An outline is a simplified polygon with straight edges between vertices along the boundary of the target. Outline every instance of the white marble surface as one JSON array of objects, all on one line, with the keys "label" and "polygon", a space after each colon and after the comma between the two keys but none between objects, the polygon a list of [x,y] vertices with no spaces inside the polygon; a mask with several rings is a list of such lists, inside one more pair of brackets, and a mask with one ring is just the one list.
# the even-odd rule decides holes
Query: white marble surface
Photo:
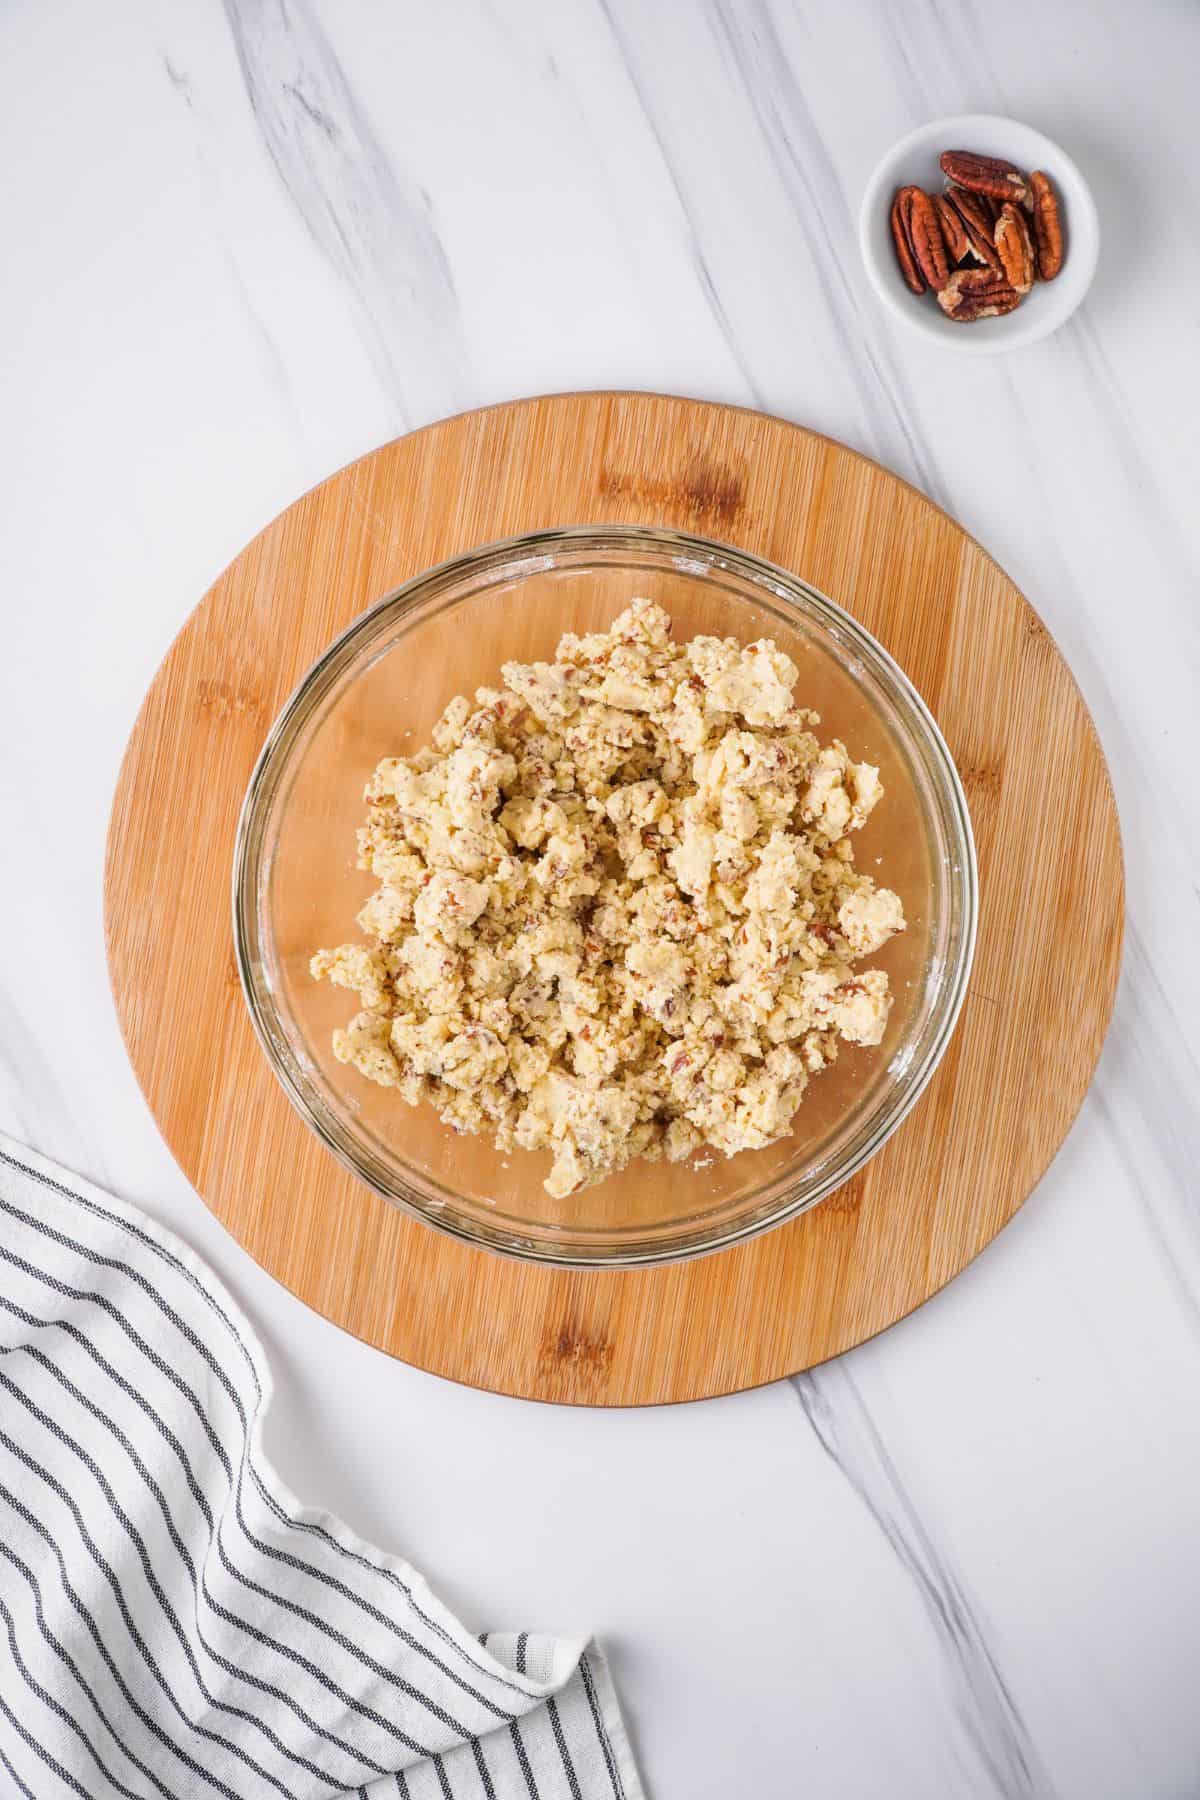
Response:
[{"label": "white marble surface", "polygon": [[[478,1624],[594,1626],[608,1642],[654,1800],[945,1795],[1174,1800],[1200,1793],[1200,1132],[1197,1127],[1200,967],[1195,785],[1200,455],[1200,165],[1193,146],[1200,12],[1166,0],[1010,0],[1008,5],[767,0],[204,0],[9,0],[0,12],[0,162],[6,171],[0,319],[0,559],[6,652],[1,662],[0,1125],[150,1208],[211,1259],[262,1329],[280,1380],[271,1446],[289,1483],[415,1559]],[[900,1328],[816,1374],[723,1402],[621,1415],[550,1409],[457,1389],[369,1351],[302,1309],[225,1237],[171,1163],[125,1064],[107,988],[101,929],[101,851],[118,758],[144,688],[187,610],[247,537],[314,480],[392,434],[458,408],[520,393],[600,385],[644,386],[761,405],[826,430],[879,457],[951,508],[1023,585],[1071,659],[1111,759],[1129,856],[1130,931],[1119,1007],[1097,1080],[1067,1145],[1020,1217],[960,1280]],[[1063,141],[1095,184],[1105,244],[1093,295],[1061,335],[1012,359],[957,360],[887,322],[859,270],[853,224],[860,187],[885,144],[926,117],[975,108],[1018,114]],[[1062,971],[1065,1029],[1087,968]]]}]

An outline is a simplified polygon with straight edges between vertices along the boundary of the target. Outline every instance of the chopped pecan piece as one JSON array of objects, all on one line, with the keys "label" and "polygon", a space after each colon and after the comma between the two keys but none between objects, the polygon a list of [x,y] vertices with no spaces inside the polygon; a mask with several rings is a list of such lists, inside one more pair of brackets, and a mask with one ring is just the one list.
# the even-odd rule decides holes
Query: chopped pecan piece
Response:
[{"label": "chopped pecan piece", "polygon": [[1025,177],[1017,167],[1007,160],[962,150],[953,150],[942,153],[939,165],[950,180],[972,192],[991,196],[1001,201],[1009,200],[1028,205],[1029,190]]},{"label": "chopped pecan piece", "polygon": [[957,211],[945,195],[940,194],[933,197],[949,259],[956,264],[963,262],[972,252],[963,223]]},{"label": "chopped pecan piece", "polygon": [[1062,221],[1057,196],[1046,174],[1037,170],[1029,177],[1033,208],[1033,225],[1036,244],[1037,275],[1047,281],[1054,279],[1061,270],[1064,258]]},{"label": "chopped pecan piece", "polygon": [[1019,304],[1020,297],[1006,279],[989,268],[967,268],[955,272],[937,295],[938,303],[949,318],[961,322],[969,322],[1010,312]]},{"label": "chopped pecan piece", "polygon": [[971,254],[977,263],[983,264],[998,274],[1004,272],[993,242],[993,222],[984,198],[960,188],[951,188],[945,197],[957,213],[962,223]]},{"label": "chopped pecan piece", "polygon": [[[921,296],[926,291],[926,282],[916,260],[910,234],[910,221],[912,198],[919,190],[911,185],[898,189],[894,197],[890,218],[891,231],[898,261],[902,275],[911,292]],[[697,681],[696,686],[703,685]]]},{"label": "chopped pecan piece", "polygon": [[1033,284],[1035,269],[1034,245],[1023,210],[1011,202],[1005,202],[995,227],[994,240],[1007,279],[1017,294],[1023,296],[1029,292]]}]

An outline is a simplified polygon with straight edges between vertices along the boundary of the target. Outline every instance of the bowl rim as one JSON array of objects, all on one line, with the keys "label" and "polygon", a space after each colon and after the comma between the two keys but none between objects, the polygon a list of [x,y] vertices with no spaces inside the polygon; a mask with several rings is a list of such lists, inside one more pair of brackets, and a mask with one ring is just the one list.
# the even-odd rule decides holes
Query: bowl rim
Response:
[{"label": "bowl rim", "polygon": [[[865,184],[859,209],[858,236],[860,255],[874,291],[891,314],[924,338],[960,354],[996,355],[1043,340],[1071,318],[1090,290],[1098,262],[1101,236],[1098,212],[1091,187],[1073,157],[1055,140],[1036,127],[1006,114],[975,112],[949,115],[927,121],[896,140],[879,158]],[[1079,271],[1065,301],[1042,311],[1041,318],[1021,317],[1021,309],[985,324],[997,328],[973,335],[966,330],[953,338],[923,305],[904,288],[898,269],[882,266],[875,239],[882,199],[897,166],[911,152],[925,148],[930,139],[961,128],[965,132],[980,126],[1017,130],[1038,139],[1048,153],[1044,163],[1053,175],[1063,170],[1076,187],[1072,195],[1071,250]]]},{"label": "bowl rim", "polygon": [[[354,617],[300,677],[266,735],[252,769],[239,814],[233,850],[231,892],[234,950],[241,990],[261,1049],[293,1108],[347,1172],[410,1217],[465,1244],[534,1265],[601,1271],[664,1265],[713,1254],[748,1241],[809,1211],[850,1180],[883,1146],[906,1119],[932,1080],[959,1022],[972,972],[978,937],[979,883],[977,854],[967,798],[954,758],[928,705],[902,668],[867,628],[805,578],[761,556],[720,540],[659,525],[601,523],[546,527],[475,546],[417,572]],[[939,766],[958,840],[963,916],[952,989],[921,1068],[897,1104],[852,1155],[819,1180],[814,1189],[789,1202],[785,1193],[769,1216],[752,1218],[695,1244],[651,1244],[587,1255],[553,1249],[538,1241],[519,1241],[515,1231],[495,1231],[447,1216],[378,1183],[323,1122],[299,1074],[290,1044],[271,1025],[270,983],[258,981],[251,945],[257,938],[257,884],[249,881],[258,827],[277,791],[291,741],[385,608],[401,619],[432,589],[471,568],[482,572],[497,563],[543,571],[550,548],[583,547],[591,543],[597,548],[652,547],[674,551],[677,560],[702,555],[707,566],[726,567],[769,589],[776,599],[793,604],[796,590],[891,677],[922,727]]]}]

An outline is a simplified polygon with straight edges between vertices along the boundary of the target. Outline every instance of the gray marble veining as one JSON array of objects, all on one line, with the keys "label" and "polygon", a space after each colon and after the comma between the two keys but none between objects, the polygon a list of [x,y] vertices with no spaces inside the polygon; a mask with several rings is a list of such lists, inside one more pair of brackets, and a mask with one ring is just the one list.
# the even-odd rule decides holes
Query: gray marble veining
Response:
[{"label": "gray marble veining", "polygon": [[620,0],[598,0],[612,33],[627,73],[673,189],[686,228],[692,264],[713,319],[743,382],[746,401],[761,407],[764,403],[763,394],[746,359],[737,334],[722,301],[699,227],[699,210],[692,205],[679,163],[657,119],[657,112],[640,67],[634,40],[626,29],[620,9]]},{"label": "gray marble veining", "polygon": [[1029,1734],[987,1628],[947,1550],[941,1547],[911,1496],[844,1360],[791,1378],[791,1384],[821,1446],[878,1527],[917,1592],[952,1682],[954,1713],[961,1731],[961,1779],[970,1795],[996,1794],[1003,1800],[1055,1800],[1055,1792]]},{"label": "gray marble veining", "polygon": [[822,298],[832,325],[842,334],[861,393],[863,411],[881,427],[873,434],[880,456],[899,442],[904,451],[888,459],[903,468],[932,497],[945,504],[945,493],[928,446],[920,442],[913,428],[913,412],[900,372],[872,341],[850,273],[856,226],[850,197],[838,177],[827,144],[817,128],[767,0],[752,0],[749,5],[731,4],[729,0],[707,0],[715,35],[735,84],[772,160],[791,214],[804,234],[808,257],[819,276]]},{"label": "gray marble veining", "polygon": [[436,229],[430,197],[396,167],[348,85],[334,49],[307,0],[223,0],[249,100],[266,149],[293,204],[318,249],[343,280],[380,377],[395,399],[400,427],[461,405],[469,387],[468,355],[453,277]]}]

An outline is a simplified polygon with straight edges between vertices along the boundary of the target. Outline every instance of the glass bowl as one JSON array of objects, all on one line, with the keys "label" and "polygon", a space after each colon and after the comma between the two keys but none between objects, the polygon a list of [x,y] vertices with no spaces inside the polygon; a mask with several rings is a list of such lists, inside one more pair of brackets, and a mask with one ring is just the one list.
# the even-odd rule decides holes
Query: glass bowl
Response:
[{"label": "glass bowl", "polygon": [[[478,549],[413,579],[355,620],[307,674],[272,728],[253,773],[238,828],[233,879],[234,927],[241,980],[259,1038],[291,1101],[333,1154],[381,1195],[431,1225],[486,1249],[560,1266],[633,1266],[710,1253],[793,1217],[845,1182],[885,1141],[913,1106],[944,1052],[964,997],[975,940],[978,881],[967,805],[952,759],[924,702],[881,646],[846,613],[794,575],[734,548],[671,530],[619,526],[548,530]],[[639,593],[668,607],[680,640],[701,632],[748,642],[769,635],[801,668],[797,697],[822,715],[821,738],[841,737],[854,758],[879,764],[887,795],[856,840],[856,863],[902,895],[909,927],[870,961],[888,970],[894,1001],[885,1039],[877,1048],[844,1047],[837,1063],[812,1081],[786,1140],[727,1159],[708,1150],[681,1165],[637,1161],[616,1177],[560,1201],[544,1192],[549,1154],[499,1151],[484,1137],[457,1135],[427,1105],[415,1109],[334,1059],[330,1034],[356,1010],[354,997],[308,974],[313,950],[360,938],[354,918],[375,882],[355,865],[364,784],[381,757],[415,752],[452,695],[494,683],[504,660],[551,659],[561,633],[599,631]]]}]

